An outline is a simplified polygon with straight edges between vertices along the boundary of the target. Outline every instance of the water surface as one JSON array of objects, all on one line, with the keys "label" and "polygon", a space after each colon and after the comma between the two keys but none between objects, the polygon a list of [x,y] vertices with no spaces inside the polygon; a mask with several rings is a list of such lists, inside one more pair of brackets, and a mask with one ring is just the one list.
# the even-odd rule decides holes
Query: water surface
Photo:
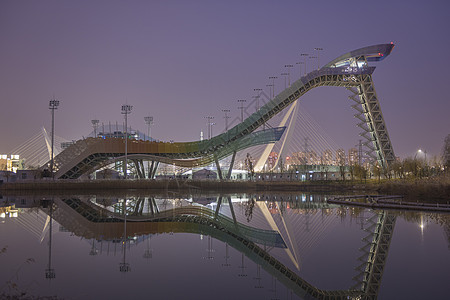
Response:
[{"label": "water surface", "polygon": [[232,194],[184,195],[173,193],[168,195],[68,196],[32,196],[2,197],[1,202],[0,234],[1,290],[2,295],[55,296],[60,299],[121,299],[125,298],[188,299],[312,299],[326,295],[374,297],[381,299],[444,299],[450,292],[448,281],[450,277],[450,215],[395,211],[374,211],[366,209],[341,207],[326,204],[327,196],[314,194]]}]

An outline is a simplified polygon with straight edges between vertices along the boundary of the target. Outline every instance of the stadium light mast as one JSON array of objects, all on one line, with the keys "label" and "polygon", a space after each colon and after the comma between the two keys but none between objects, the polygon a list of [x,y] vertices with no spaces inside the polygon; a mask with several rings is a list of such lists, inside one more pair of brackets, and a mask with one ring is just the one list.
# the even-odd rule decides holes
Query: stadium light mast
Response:
[{"label": "stadium light mast", "polygon": [[99,120],[95,119],[93,120],[91,120],[92,126],[93,124],[94,132],[94,137],[97,138],[97,129],[99,125],[97,124],[99,124]]},{"label": "stadium light mast", "polygon": [[237,100],[240,105],[238,108],[241,110],[241,123],[242,123],[244,119],[243,111],[244,107],[245,109],[244,104],[246,101],[245,99],[241,99]]},{"label": "stadium light mast", "polygon": [[290,85],[290,69],[295,66],[291,65],[293,64],[289,64],[285,65],[285,68],[288,68],[288,85],[290,88],[291,83]]},{"label": "stadium light mast", "polygon": [[313,49],[317,51],[318,67],[318,71],[320,68],[320,52],[318,51],[323,51],[323,48],[317,48],[319,47]]},{"label": "stadium light mast", "polygon": [[59,104],[59,100],[53,99],[49,101],[49,109],[51,110],[52,118],[52,127],[51,146],[51,154],[50,171],[52,175],[53,180],[54,178],[54,172],[53,174],[54,166],[54,111],[58,108]]},{"label": "stadium light mast", "polygon": [[145,122],[148,126],[148,138],[150,141],[151,133],[151,125],[153,125],[153,116],[148,116],[144,117]]},{"label": "stadium light mast", "polygon": [[256,99],[256,107],[255,105],[256,111],[258,111],[260,107],[259,108],[259,104],[260,94],[261,94],[263,90],[260,88],[255,88],[254,90],[257,94],[257,95],[253,97]]},{"label": "stadium light mast", "polygon": [[279,78],[276,76],[270,76],[269,79],[272,79],[272,99],[274,98],[275,90],[275,79]]},{"label": "stadium light mast", "polygon": [[290,75],[286,72],[279,74],[283,76],[284,76],[285,90],[287,87],[287,76]]},{"label": "stadium light mast", "polygon": [[212,135],[212,125],[213,125],[215,124],[211,121],[215,118],[212,116],[207,116],[203,117],[207,120],[207,129],[208,139],[211,139]]},{"label": "stadium light mast", "polygon": [[228,119],[231,117],[229,116],[228,115],[229,112],[230,114],[230,110],[228,109],[222,109],[223,114],[224,112],[225,126],[225,131],[228,131]]},{"label": "stadium light mast", "polygon": [[128,135],[127,118],[128,114],[130,114],[133,107],[133,106],[126,104],[124,105],[122,105],[121,112],[121,113],[125,115],[125,157],[124,169],[123,167],[123,169],[125,174],[124,175],[126,180],[128,178],[127,169],[127,154],[128,150],[127,147]]},{"label": "stadium light mast", "polygon": [[273,97],[272,96],[272,86],[274,85],[270,84],[267,84],[266,87],[269,87],[269,98]]},{"label": "stadium light mast", "polygon": [[302,53],[299,55],[304,57],[304,73],[306,76],[307,72],[307,59],[309,55],[308,53]]},{"label": "stadium light mast", "polygon": [[300,77],[299,78],[303,77],[302,76],[302,69],[301,71],[302,67],[300,66],[304,64],[304,62],[296,62],[297,65],[299,65],[299,75]]},{"label": "stadium light mast", "polygon": [[[310,59],[315,59],[318,57],[316,56],[309,56]],[[312,70],[314,70],[314,67],[312,67]],[[311,64],[312,66],[313,61]]]}]

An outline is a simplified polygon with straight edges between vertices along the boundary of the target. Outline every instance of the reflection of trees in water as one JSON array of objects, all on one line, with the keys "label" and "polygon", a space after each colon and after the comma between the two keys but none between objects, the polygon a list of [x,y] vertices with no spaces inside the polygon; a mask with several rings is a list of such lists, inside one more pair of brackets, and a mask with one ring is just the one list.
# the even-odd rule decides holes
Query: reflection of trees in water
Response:
[{"label": "reflection of trees in water", "polygon": [[253,214],[253,209],[256,203],[256,201],[252,196],[247,202],[245,206],[245,215],[247,219],[247,222],[250,222],[252,218]]},{"label": "reflection of trees in water", "polygon": [[413,223],[419,223],[424,219],[428,221],[431,221],[443,227],[448,226],[450,226],[450,216],[449,214],[429,213],[417,211],[392,211],[392,214],[396,215],[404,219],[405,221]]}]

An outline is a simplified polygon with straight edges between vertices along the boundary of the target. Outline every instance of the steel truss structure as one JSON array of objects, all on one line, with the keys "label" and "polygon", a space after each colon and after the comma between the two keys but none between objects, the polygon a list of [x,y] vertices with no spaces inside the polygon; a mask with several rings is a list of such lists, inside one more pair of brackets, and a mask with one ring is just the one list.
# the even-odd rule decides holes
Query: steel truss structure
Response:
[{"label": "steel truss structure", "polygon": [[[131,141],[129,154],[141,155],[143,159],[167,163],[185,167],[203,166],[251,146],[278,141],[284,132],[284,128],[254,132],[274,116],[296,101],[311,89],[322,86],[339,86],[350,90],[355,94],[351,97],[359,106],[357,117],[361,122],[359,126],[365,130],[361,136],[365,137],[369,155],[378,161],[379,165],[386,169],[395,160],[394,152],[389,137],[376,92],[373,84],[372,77],[375,67],[369,66],[370,62],[381,61],[389,55],[394,47],[392,43],[371,46],[355,50],[345,54],[332,61],[320,69],[313,71],[302,77],[280,93],[243,121],[226,132],[207,140],[185,143],[154,143],[144,147],[139,147],[145,145],[145,141]],[[111,159],[116,159],[124,154],[124,149],[112,148],[112,144],[119,145],[108,140],[99,138],[94,141],[79,141],[58,155],[55,159],[57,171],[56,178],[76,178],[97,168],[101,164]],[[359,96],[359,102],[354,96]]]}]

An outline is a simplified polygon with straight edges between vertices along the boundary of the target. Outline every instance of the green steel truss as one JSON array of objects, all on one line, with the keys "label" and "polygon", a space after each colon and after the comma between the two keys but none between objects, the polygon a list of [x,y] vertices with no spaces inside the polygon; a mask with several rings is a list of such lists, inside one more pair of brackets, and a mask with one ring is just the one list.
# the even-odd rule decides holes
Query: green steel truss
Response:
[{"label": "green steel truss", "polygon": [[[347,290],[326,290],[320,289],[306,281],[268,252],[262,248],[261,244],[284,248],[286,245],[277,232],[253,228],[239,223],[235,220],[203,207],[186,207],[160,212],[157,208],[149,215],[139,214],[141,202],[127,208],[127,221],[131,231],[142,234],[155,233],[199,233],[210,236],[228,244],[245,255],[294,292],[299,296],[306,299],[376,299],[377,297],[395,225],[396,217],[385,211],[376,212],[373,218],[369,219],[365,231],[369,232],[365,239],[366,245],[360,249],[363,253],[360,259],[363,262],[360,267],[361,275],[357,285]],[[58,208],[54,217],[57,221],[70,230],[74,230],[87,238],[98,238],[104,235],[104,230],[109,227],[116,227],[125,220],[123,210],[112,212],[93,204],[73,198],[66,198],[56,202]],[[116,231],[112,228],[106,231],[111,235]],[[117,234],[123,234],[123,230],[120,226]],[[109,236],[109,238],[120,238],[120,236]],[[81,222],[77,215],[86,220]],[[66,210],[67,207],[77,213]],[[97,233],[91,230],[102,230]],[[81,229],[82,224],[87,227]],[[85,236],[86,232],[90,236]],[[75,218],[76,222],[71,221]]]},{"label": "green steel truss", "polygon": [[[368,148],[369,155],[378,161],[383,168],[388,168],[395,158],[394,153],[380,107],[371,76],[375,69],[369,62],[380,61],[389,55],[393,48],[394,44],[381,44],[355,50],[345,54],[329,63],[320,69],[311,72],[296,81],[243,121],[226,132],[207,140],[184,143],[157,143],[150,145],[138,154],[155,156],[157,161],[171,163],[181,166],[201,166],[246,148],[239,144],[248,143],[247,147],[259,144],[273,142],[281,138],[280,131],[261,134],[259,141],[252,142],[255,137],[251,136],[250,141],[246,140],[250,135],[264,124],[274,116],[283,110],[310,90],[322,86],[339,86],[350,90],[355,94],[351,97],[359,106],[357,117],[362,122],[358,125],[364,129],[362,136],[367,139],[365,144]],[[84,145],[99,143],[108,144],[107,140],[97,139],[100,141],[81,141],[70,147],[55,157],[56,178],[76,178],[108,159],[120,157],[124,154],[124,149],[116,149],[95,145],[103,150],[97,152]],[[268,138],[269,134],[278,135],[276,140]],[[133,149],[133,143],[139,143],[134,140],[129,147]],[[359,102],[354,96],[359,96]]]}]

